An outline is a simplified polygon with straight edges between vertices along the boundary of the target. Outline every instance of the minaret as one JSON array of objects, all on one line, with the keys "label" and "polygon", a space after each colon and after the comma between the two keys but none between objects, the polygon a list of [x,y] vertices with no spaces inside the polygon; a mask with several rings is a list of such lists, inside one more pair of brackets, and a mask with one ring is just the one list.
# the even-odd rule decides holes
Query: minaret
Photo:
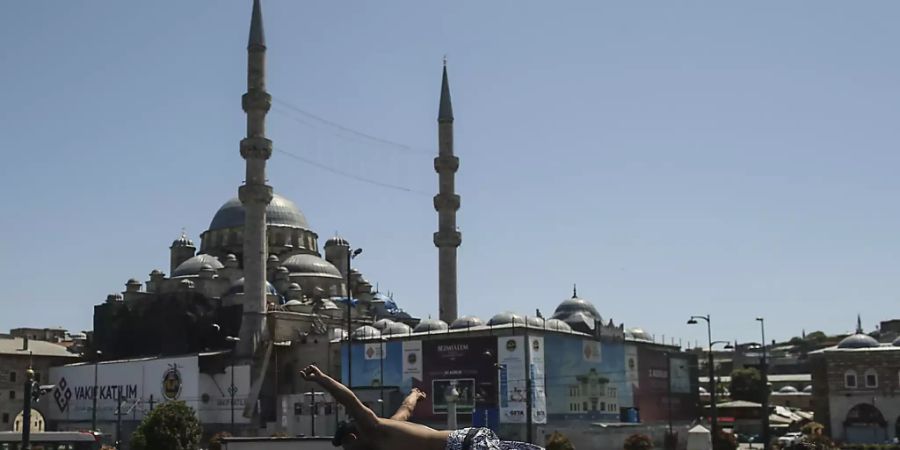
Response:
[{"label": "minaret", "polygon": [[245,184],[239,187],[239,197],[245,209],[245,218],[243,234],[243,251],[244,291],[243,316],[241,330],[240,355],[245,358],[253,356],[265,335],[266,291],[265,292],[267,247],[266,230],[266,208],[273,196],[272,188],[266,184],[266,161],[272,154],[272,142],[265,137],[265,117],[271,106],[271,97],[265,90],[265,59],[266,49],[260,4],[259,0],[254,0],[249,34],[247,92],[242,98],[242,106],[247,116],[247,137],[240,142],[240,153],[246,162]]},{"label": "minaret", "polygon": [[439,252],[439,318],[446,323],[451,323],[458,317],[457,302],[457,249],[461,242],[461,233],[457,230],[456,213],[460,206],[460,197],[455,192],[455,175],[459,166],[459,158],[454,155],[453,144],[453,117],[448,78],[445,59],[444,63],[438,120],[439,153],[434,162],[434,167],[439,176],[439,192],[434,198],[434,206],[438,214],[439,229],[432,239]]}]

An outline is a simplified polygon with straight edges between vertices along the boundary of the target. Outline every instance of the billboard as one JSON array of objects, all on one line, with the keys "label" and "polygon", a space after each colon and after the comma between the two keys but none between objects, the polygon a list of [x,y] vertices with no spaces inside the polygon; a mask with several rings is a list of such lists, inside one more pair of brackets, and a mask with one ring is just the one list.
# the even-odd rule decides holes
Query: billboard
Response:
[{"label": "billboard", "polygon": [[[224,373],[208,374],[199,372],[198,357],[194,355],[185,357],[157,358],[89,364],[77,364],[50,368],[49,382],[57,387],[50,395],[47,420],[63,422],[91,422],[96,395],[96,414],[99,422],[115,422],[118,399],[122,401],[123,420],[140,420],[155,406],[168,401],[184,401],[197,411],[201,422],[208,423],[230,421],[231,395],[233,391],[237,411],[243,406],[243,399],[249,391],[249,366],[235,366],[234,386],[231,382],[231,367],[227,367]],[[235,422],[244,423],[245,419],[238,412]]]},{"label": "billboard", "polygon": [[608,421],[619,421],[621,409],[633,406],[631,391],[626,372],[624,343],[616,341],[599,341],[585,337],[552,333],[544,336],[545,354],[552,355],[552,363],[545,366],[547,416],[555,420],[585,419]]},{"label": "billboard", "polygon": [[497,396],[495,386],[497,373],[495,352],[497,339],[493,337],[472,337],[466,338],[431,340],[421,342],[422,354],[422,382],[417,386],[429,395],[421,405],[421,409],[425,416],[441,416],[447,413],[446,394],[451,386],[455,386],[459,396],[457,409],[458,413],[472,413],[476,407],[494,404]]},{"label": "billboard", "polygon": [[634,348],[638,356],[638,370],[639,383],[634,389],[635,405],[640,411],[641,421],[646,423],[667,421],[671,412],[672,420],[689,420],[695,417],[695,406],[698,400],[692,392],[691,371],[692,364],[690,356],[673,352],[670,359],[665,349],[652,347],[648,345],[635,344]]},{"label": "billboard", "polygon": [[529,337],[530,344],[529,349],[530,366],[532,385],[531,395],[532,401],[532,422],[536,424],[547,424],[547,419],[545,385],[544,350],[544,337]]},{"label": "billboard", "polygon": [[[403,352],[402,343],[398,341],[375,341],[367,343],[354,343],[352,349],[353,356],[352,371],[352,383],[354,388],[388,386],[402,386],[403,378],[403,366],[401,356]],[[348,382],[347,345],[342,345],[342,380],[346,386]]]},{"label": "billboard", "polygon": [[500,421],[504,423],[526,423],[526,398],[525,359],[525,336],[505,336],[497,338],[497,357],[500,370],[499,375],[500,399],[499,407]]}]

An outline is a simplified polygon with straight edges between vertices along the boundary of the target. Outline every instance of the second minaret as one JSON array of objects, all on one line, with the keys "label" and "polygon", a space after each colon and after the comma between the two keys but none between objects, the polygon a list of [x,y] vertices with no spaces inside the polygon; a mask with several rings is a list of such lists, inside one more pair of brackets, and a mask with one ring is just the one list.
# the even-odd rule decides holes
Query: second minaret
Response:
[{"label": "second minaret", "polygon": [[439,176],[439,192],[434,198],[434,207],[438,214],[438,232],[434,233],[433,240],[439,251],[439,318],[450,325],[458,317],[457,294],[457,249],[461,243],[461,233],[457,230],[456,213],[460,206],[460,197],[455,192],[455,175],[459,166],[459,158],[454,155],[453,140],[453,116],[447,70],[445,61],[443,70],[438,121],[439,152],[434,161],[434,167]]}]

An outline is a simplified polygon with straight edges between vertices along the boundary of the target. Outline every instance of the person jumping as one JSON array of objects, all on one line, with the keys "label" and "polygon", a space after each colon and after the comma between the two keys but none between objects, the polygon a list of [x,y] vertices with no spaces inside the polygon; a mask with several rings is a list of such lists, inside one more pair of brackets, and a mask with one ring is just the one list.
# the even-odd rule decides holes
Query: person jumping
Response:
[{"label": "person jumping", "polygon": [[509,441],[502,441],[489,428],[465,428],[457,430],[436,430],[426,426],[407,422],[419,400],[425,398],[425,394],[415,388],[405,400],[403,404],[391,418],[380,418],[360,401],[351,390],[324,373],[316,365],[310,365],[300,371],[302,378],[317,383],[343,405],[353,420],[341,424],[335,434],[333,441],[334,446],[341,446],[346,450],[387,450],[406,449],[429,450],[543,450],[542,447],[523,442]]}]

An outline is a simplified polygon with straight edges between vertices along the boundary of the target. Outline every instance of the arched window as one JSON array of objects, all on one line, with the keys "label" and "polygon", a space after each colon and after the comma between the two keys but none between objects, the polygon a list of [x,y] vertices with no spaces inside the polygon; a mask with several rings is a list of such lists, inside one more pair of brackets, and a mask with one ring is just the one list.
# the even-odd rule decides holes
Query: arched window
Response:
[{"label": "arched window", "polygon": [[871,368],[866,370],[865,375],[865,386],[868,388],[878,388],[878,378],[877,371]]},{"label": "arched window", "polygon": [[844,378],[845,388],[857,388],[857,376],[856,372],[852,370],[845,371]]}]

